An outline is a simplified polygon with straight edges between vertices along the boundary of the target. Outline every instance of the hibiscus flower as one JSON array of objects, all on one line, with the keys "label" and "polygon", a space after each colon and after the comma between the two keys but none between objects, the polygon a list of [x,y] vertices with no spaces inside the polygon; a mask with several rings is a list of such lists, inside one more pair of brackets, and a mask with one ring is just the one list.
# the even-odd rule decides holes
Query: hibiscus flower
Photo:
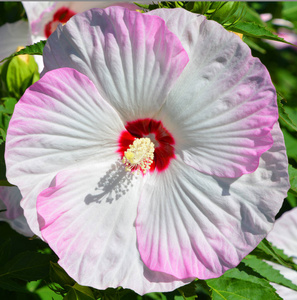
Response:
[{"label": "hibiscus flower", "polygon": [[30,229],[24,216],[24,212],[20,205],[20,202],[22,198],[21,194],[18,188],[16,187],[4,186],[0,186],[0,210],[4,210],[0,214],[0,221],[4,221],[8,223],[15,230],[22,235],[30,237],[34,235]]},{"label": "hibiscus flower", "polygon": [[249,47],[236,35],[227,31],[219,24],[182,9],[162,9],[143,14],[118,7],[111,7],[106,9],[92,9],[73,17],[50,36],[44,50],[44,69],[42,78],[28,89],[17,105],[8,129],[6,149],[7,176],[10,182],[18,186],[23,194],[22,206],[31,229],[46,241],[59,257],[59,264],[79,283],[101,289],[120,286],[132,289],[141,294],[153,291],[169,291],[197,278],[204,279],[217,277],[238,264],[268,233],[289,187],[285,146],[277,120],[278,116],[275,91],[268,72],[259,59],[252,57]]}]

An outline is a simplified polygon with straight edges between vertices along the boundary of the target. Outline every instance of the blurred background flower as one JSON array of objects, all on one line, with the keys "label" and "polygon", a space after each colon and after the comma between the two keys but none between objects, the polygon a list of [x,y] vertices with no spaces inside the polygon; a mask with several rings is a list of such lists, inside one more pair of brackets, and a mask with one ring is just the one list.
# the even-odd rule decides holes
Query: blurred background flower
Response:
[{"label": "blurred background flower", "polygon": [[25,236],[31,237],[35,234],[31,231],[25,218],[23,210],[20,205],[20,202],[22,198],[20,191],[17,187],[5,186],[0,186],[0,210],[3,212],[0,212],[0,221],[4,221],[8,223],[15,230],[21,234]]}]

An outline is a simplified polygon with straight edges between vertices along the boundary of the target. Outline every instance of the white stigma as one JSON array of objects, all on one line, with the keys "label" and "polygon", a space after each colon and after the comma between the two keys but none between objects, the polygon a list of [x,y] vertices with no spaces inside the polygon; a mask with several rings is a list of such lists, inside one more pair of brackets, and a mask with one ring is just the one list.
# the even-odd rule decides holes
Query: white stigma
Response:
[{"label": "white stigma", "polygon": [[136,170],[139,175],[141,170],[144,174],[149,170],[154,158],[154,150],[155,150],[153,142],[151,142],[150,138],[136,138],[134,141],[124,153],[124,156],[122,160],[126,167],[126,171],[131,172],[135,172]]}]

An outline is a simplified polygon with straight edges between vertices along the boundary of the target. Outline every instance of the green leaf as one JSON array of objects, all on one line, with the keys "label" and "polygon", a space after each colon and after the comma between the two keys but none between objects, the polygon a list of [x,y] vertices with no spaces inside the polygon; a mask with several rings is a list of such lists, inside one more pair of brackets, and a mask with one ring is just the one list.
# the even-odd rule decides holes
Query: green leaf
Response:
[{"label": "green leaf", "polygon": [[185,299],[189,300],[196,299],[197,297],[196,291],[198,280],[195,280],[188,284],[179,288],[178,289],[178,290],[183,297]]},{"label": "green leaf", "polygon": [[294,44],[292,44],[279,37],[273,33],[263,26],[260,25],[253,22],[249,22],[241,21],[229,27],[228,26],[228,30],[240,33],[250,37],[266,39],[283,42],[292,45]]},{"label": "green leaf", "polygon": [[17,103],[17,99],[12,97],[3,97],[1,100],[2,104],[3,103],[0,107],[0,112],[10,114],[12,114],[14,110],[15,104]]},{"label": "green leaf", "polygon": [[290,191],[293,191],[296,196],[297,194],[297,169],[296,169],[289,164],[288,170],[289,174],[290,184],[291,186]]},{"label": "green leaf", "polygon": [[291,133],[290,131],[283,127],[282,130],[284,137],[286,148],[287,153],[288,157],[294,159],[296,162],[297,160],[297,142],[296,138],[297,134],[295,133]]},{"label": "green leaf", "polygon": [[0,26],[1,26],[6,23],[13,23],[25,17],[26,15],[25,11],[21,2],[11,1],[7,2],[9,1],[3,2],[1,0],[0,5]]},{"label": "green leaf", "polygon": [[5,147],[5,143],[1,143],[3,144],[0,144],[0,182],[3,183],[7,182],[8,183],[6,176],[6,166],[4,158]]},{"label": "green leaf", "polygon": [[65,271],[61,266],[56,263],[52,262],[50,262],[50,279],[53,280],[51,281],[59,284],[62,286],[66,285],[70,285],[71,286],[75,284],[75,282]]},{"label": "green leaf", "polygon": [[0,282],[7,279],[12,278],[17,278],[22,280],[29,281],[41,279],[47,277],[49,273],[49,264],[51,257],[50,255],[46,255],[30,251],[26,251],[17,255],[12,259],[5,264],[0,266]]},{"label": "green leaf", "polygon": [[296,196],[294,192],[294,194],[290,192],[292,191],[291,190],[289,190],[287,198],[287,200],[291,206],[293,208],[297,206],[297,193]]},{"label": "green leaf", "polygon": [[91,289],[87,287],[83,286],[80,285],[76,283],[74,286],[72,286],[67,294],[63,299],[66,300],[96,300],[93,294]]},{"label": "green leaf", "polygon": [[212,300],[240,300],[244,299],[255,300],[261,300],[265,299],[274,300],[281,299],[276,293],[274,288],[270,285],[268,281],[258,276],[254,276],[252,272],[250,272],[250,268],[241,265],[241,271],[237,268],[229,270],[222,276],[216,279],[205,280],[211,289],[212,295]]},{"label": "green leaf", "polygon": [[260,259],[252,255],[249,255],[244,259],[241,261],[246,265],[250,267],[255,271],[257,272],[265,278],[270,282],[273,282],[279,284],[297,291],[297,285],[294,284],[280,273],[279,270],[274,269],[272,266]]},{"label": "green leaf", "polygon": [[46,43],[46,40],[42,40],[32,45],[27,46],[19,51],[15,53],[14,53],[8,57],[7,57],[0,61],[0,63],[12,58],[16,56],[25,54],[34,55],[42,55],[43,53],[43,49]]},{"label": "green leaf", "polygon": [[283,3],[282,17],[287,20],[291,21],[296,22],[297,8],[297,2],[295,1],[287,1]]},{"label": "green leaf", "polygon": [[263,48],[259,46],[259,44],[255,42],[251,39],[245,36],[243,36],[242,39],[250,48],[255,50],[263,54],[267,53],[265,52],[267,51]]},{"label": "green leaf", "polygon": [[10,291],[20,292],[25,293],[27,292],[26,286],[19,283],[9,278],[4,278],[6,279],[0,279],[0,288]]},{"label": "green leaf", "polygon": [[187,10],[193,13],[204,14],[208,11],[212,3],[210,2],[196,1],[194,2],[188,2],[185,7]]},{"label": "green leaf", "polygon": [[296,267],[291,258],[284,254],[283,250],[279,249],[273,245],[265,239],[263,239],[259,244],[250,254],[255,256],[260,259],[262,259],[280,264],[286,267],[293,269],[297,268]]},{"label": "green leaf", "polygon": [[35,291],[36,294],[39,295],[42,300],[62,300],[63,298],[62,296],[57,294],[47,286],[43,286]]},{"label": "green leaf", "polygon": [[277,94],[277,100],[279,113],[279,117],[281,120],[281,121],[285,123],[288,128],[292,130],[297,131],[297,127],[296,125],[289,116],[285,109],[285,108],[282,102],[284,99],[278,92]]}]

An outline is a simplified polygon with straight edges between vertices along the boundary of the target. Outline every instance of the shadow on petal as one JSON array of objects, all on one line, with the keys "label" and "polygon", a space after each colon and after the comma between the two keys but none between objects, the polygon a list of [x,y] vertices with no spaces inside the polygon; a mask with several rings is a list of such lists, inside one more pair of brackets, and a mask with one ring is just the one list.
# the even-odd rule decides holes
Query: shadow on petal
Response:
[{"label": "shadow on petal", "polygon": [[221,178],[214,176],[212,176],[218,184],[222,189],[222,196],[230,196],[230,188],[233,183],[239,179],[237,178]]},{"label": "shadow on petal", "polygon": [[94,202],[101,203],[103,199],[107,199],[105,201],[111,204],[114,200],[118,200],[128,192],[130,188],[133,188],[133,183],[132,181],[134,174],[125,170],[125,166],[119,161],[115,162],[117,163],[112,164],[110,168],[102,178],[98,181],[97,186],[94,190],[95,190],[93,194],[88,194],[84,200],[87,205]]}]

